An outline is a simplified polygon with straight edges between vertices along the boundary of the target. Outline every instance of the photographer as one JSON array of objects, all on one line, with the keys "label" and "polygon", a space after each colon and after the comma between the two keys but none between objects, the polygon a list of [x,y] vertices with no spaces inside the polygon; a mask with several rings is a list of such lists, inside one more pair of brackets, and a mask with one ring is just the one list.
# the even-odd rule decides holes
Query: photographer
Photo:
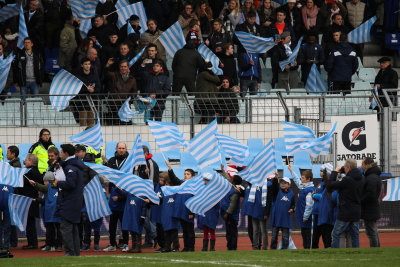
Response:
[{"label": "photographer", "polygon": [[[338,166],[331,174],[330,180],[327,186],[328,191],[331,192],[337,189],[339,196],[338,215],[332,233],[332,248],[339,248],[340,234],[344,232],[349,226],[352,239],[352,247],[359,247],[359,224],[361,216],[361,198],[364,182],[363,176],[357,168],[357,162],[353,159],[347,159],[343,167]],[[338,173],[340,176],[341,172],[347,174],[341,179],[337,181]]]}]

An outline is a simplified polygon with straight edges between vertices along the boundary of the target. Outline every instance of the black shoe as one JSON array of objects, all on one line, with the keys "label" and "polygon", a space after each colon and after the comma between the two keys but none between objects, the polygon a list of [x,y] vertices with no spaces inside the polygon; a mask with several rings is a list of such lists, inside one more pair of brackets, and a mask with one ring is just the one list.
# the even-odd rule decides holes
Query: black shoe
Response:
[{"label": "black shoe", "polygon": [[158,253],[164,252],[162,250],[164,249],[160,248],[158,249],[153,252]]},{"label": "black shoe", "polygon": [[37,244],[36,246],[32,245],[26,245],[21,248],[25,250],[32,249],[38,249],[38,248]]},{"label": "black shoe", "polygon": [[179,249],[172,249],[171,252],[179,252]]},{"label": "black shoe", "polygon": [[180,251],[183,252],[187,252],[190,251],[186,248],[184,248]]},{"label": "black shoe", "polygon": [[161,253],[167,253],[172,251],[169,249],[163,249],[162,248]]},{"label": "black shoe", "polygon": [[142,248],[153,248],[153,244],[151,243],[146,243],[142,245]]}]

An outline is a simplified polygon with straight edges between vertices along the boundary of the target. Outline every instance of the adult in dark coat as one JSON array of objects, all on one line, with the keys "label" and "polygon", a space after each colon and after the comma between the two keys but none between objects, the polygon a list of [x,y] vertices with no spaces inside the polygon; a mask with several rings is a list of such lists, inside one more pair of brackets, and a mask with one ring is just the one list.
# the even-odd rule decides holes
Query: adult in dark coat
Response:
[{"label": "adult in dark coat", "polygon": [[168,0],[146,0],[148,1],[143,1],[147,16],[148,19],[153,19],[157,20],[158,26],[158,28],[164,31],[168,28],[167,22],[168,20],[170,10],[169,9]]},{"label": "adult in dark coat", "polygon": [[24,14],[26,25],[28,32],[28,36],[32,38],[32,40],[36,47],[37,48],[39,49],[41,53],[44,51],[45,43],[45,24],[44,15],[41,9],[40,10],[39,1],[37,0],[30,0],[29,3],[29,11]]},{"label": "adult in dark coat", "polygon": [[[249,33],[256,36],[261,36],[261,27],[256,22],[256,13],[250,10],[247,14],[245,22],[241,24],[237,25],[235,31],[239,31]],[[245,53],[246,51],[242,44],[241,43],[236,36],[235,34],[233,37],[234,44],[238,45],[238,53]]]},{"label": "adult in dark coat", "polygon": [[327,57],[332,48],[336,45],[336,41],[334,40],[333,33],[338,31],[343,34],[347,34],[350,31],[348,27],[344,25],[342,15],[338,14],[336,14],[332,16],[332,24],[327,27],[324,31],[322,40],[322,44],[324,48],[325,52],[325,57]]},{"label": "adult in dark coat", "polygon": [[104,17],[101,15],[96,15],[93,22],[93,26],[89,31],[87,35],[88,36],[95,36],[97,41],[103,46],[108,43],[108,37],[110,33],[116,30],[115,27],[109,24],[105,24],[104,21]]},{"label": "adult in dark coat", "polygon": [[[331,248],[339,248],[340,235],[349,227],[352,240],[352,247],[359,247],[359,224],[361,216],[361,200],[364,183],[364,179],[361,173],[358,169],[356,160],[352,159],[347,159],[343,167],[339,166],[331,174],[330,180],[327,186],[327,190],[330,192],[337,190],[339,195],[338,213],[332,234],[332,241]],[[344,171],[346,176],[337,181],[338,173]]]},{"label": "adult in dark coat", "polygon": [[[385,108],[389,106],[386,99],[383,94],[383,89],[398,89],[398,75],[396,71],[392,67],[390,63],[390,57],[383,57],[378,60],[380,64],[380,69],[375,79],[374,84],[377,88],[380,101]],[[392,101],[393,105],[397,106],[397,92],[396,91],[392,92],[387,92]],[[379,105],[375,109],[379,111]]]},{"label": "adult in dark coat", "polygon": [[363,192],[361,198],[361,217],[364,221],[366,233],[369,239],[370,243],[370,247],[380,247],[380,243],[376,221],[381,217],[379,199],[381,194],[382,186],[382,182],[380,178],[381,171],[372,158],[367,157],[363,159],[362,163],[362,167],[364,171],[365,181]]},{"label": "adult in dark coat", "polygon": [[240,89],[238,86],[233,87],[230,85],[230,81],[229,77],[224,77],[221,79],[222,83],[219,88],[218,101],[218,106],[217,110],[218,116],[217,120],[219,124],[224,123],[240,123],[240,120],[236,117],[239,112],[239,101],[237,95],[234,91],[236,89],[238,94]]},{"label": "adult in dark coat", "polygon": [[237,66],[236,61],[234,55],[234,48],[232,44],[228,43],[224,45],[223,50],[224,52],[219,56],[221,64],[220,67],[223,71],[223,75],[219,77],[221,80],[223,76],[229,77],[230,81],[230,86],[234,86],[239,84],[238,77]]},{"label": "adult in dark coat", "polygon": [[63,144],[61,147],[61,151],[60,155],[62,160],[60,163],[66,176],[66,181],[61,181],[55,180],[53,186],[57,187],[62,190],[60,194],[56,212],[61,218],[61,222],[60,229],[62,233],[64,246],[66,252],[65,256],[80,256],[80,243],[78,225],[80,222],[81,210],[83,202],[83,171],[85,167],[83,161],[75,157],[75,149],[73,145],[69,144]]}]

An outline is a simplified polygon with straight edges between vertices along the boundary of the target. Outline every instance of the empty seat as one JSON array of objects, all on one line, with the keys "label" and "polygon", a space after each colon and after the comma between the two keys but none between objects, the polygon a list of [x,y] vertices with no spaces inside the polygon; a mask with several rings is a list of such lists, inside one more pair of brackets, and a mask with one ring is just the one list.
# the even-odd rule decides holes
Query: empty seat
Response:
[{"label": "empty seat", "polygon": [[295,152],[293,156],[294,156],[294,165],[299,168],[302,169],[312,169],[312,165],[310,156],[308,151],[302,150]]},{"label": "empty seat", "polygon": [[108,161],[111,157],[113,157],[116,151],[116,147],[118,143],[118,141],[109,141],[110,142],[107,142],[105,147],[106,153],[106,157]]},{"label": "empty seat", "polygon": [[32,145],[31,143],[22,143],[18,145],[19,149],[19,157],[22,163],[24,161]]},{"label": "empty seat", "polygon": [[368,82],[373,83],[375,79],[376,75],[376,72],[374,68],[361,68],[358,75],[360,79],[366,82]]}]

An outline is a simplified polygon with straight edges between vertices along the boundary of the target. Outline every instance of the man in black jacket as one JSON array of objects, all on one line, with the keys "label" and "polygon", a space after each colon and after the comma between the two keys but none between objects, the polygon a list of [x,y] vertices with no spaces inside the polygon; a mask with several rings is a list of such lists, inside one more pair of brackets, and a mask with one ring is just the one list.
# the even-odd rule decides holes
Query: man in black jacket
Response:
[{"label": "man in black jacket", "polygon": [[366,233],[369,239],[370,243],[370,247],[380,247],[380,242],[376,222],[380,217],[380,209],[379,198],[381,194],[382,184],[380,177],[381,171],[375,162],[369,157],[365,157],[362,162],[362,167],[364,171],[365,181],[363,192],[361,198],[361,217],[364,221]]},{"label": "man in black jacket", "polygon": [[[364,183],[364,179],[361,173],[358,169],[356,160],[352,159],[347,159],[343,167],[338,166],[331,174],[330,180],[327,186],[327,190],[331,192],[338,189],[339,199],[337,219],[332,232],[332,241],[331,248],[339,248],[340,235],[349,227],[352,240],[352,247],[355,248],[359,247],[359,224],[361,216],[361,200]],[[336,180],[339,172],[343,172],[347,175],[344,178],[338,181]]]},{"label": "man in black jacket", "polygon": [[[241,24],[237,25],[235,31],[239,31],[249,33],[255,36],[261,36],[261,30],[260,26],[256,23],[256,13],[250,10],[247,14],[245,22]],[[236,36],[235,34],[233,38],[234,43],[238,45],[238,53],[245,53],[246,51],[245,49]]]},{"label": "man in black jacket", "polygon": [[39,4],[39,0],[30,0],[29,3],[29,11],[24,14],[26,25],[28,32],[28,36],[30,36],[35,44],[37,48],[40,52],[41,54],[44,50],[45,44],[45,20],[43,12],[40,8]]},{"label": "man in black jacket", "polygon": [[[386,99],[383,94],[383,89],[398,89],[398,76],[397,72],[393,69],[391,65],[391,61],[389,57],[383,57],[378,60],[380,64],[380,70],[375,78],[374,85],[377,88],[380,102],[382,103],[383,107],[388,107],[389,105]],[[391,100],[393,105],[397,106],[397,90],[392,92],[387,92]],[[379,106],[376,106],[375,110],[379,110]]]}]

